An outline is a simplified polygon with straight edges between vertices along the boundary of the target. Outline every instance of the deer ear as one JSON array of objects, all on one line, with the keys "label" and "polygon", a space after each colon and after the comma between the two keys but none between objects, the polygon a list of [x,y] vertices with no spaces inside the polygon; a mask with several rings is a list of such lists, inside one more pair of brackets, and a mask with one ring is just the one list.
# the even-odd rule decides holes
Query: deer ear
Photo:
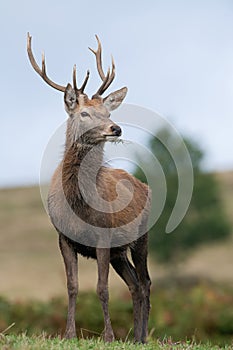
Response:
[{"label": "deer ear", "polygon": [[70,110],[73,110],[77,105],[77,99],[75,91],[70,84],[68,84],[65,91],[64,98],[65,103],[66,107]]},{"label": "deer ear", "polygon": [[110,111],[114,110],[119,107],[122,102],[124,99],[127,93],[127,87],[126,87],[121,88],[121,89],[109,94],[108,96],[103,99],[104,104],[106,108]]}]

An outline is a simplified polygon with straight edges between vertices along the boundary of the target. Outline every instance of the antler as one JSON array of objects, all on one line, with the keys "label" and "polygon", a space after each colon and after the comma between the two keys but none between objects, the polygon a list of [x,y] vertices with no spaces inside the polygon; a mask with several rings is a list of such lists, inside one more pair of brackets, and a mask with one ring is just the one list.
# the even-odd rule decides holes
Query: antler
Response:
[{"label": "antler", "polygon": [[[35,71],[39,74],[46,83],[57,90],[64,92],[65,92],[66,88],[65,86],[62,86],[54,82],[47,76],[46,72],[45,57],[43,52],[42,57],[42,70],[37,64],[32,52],[31,46],[31,42],[32,38],[28,32],[27,41],[27,50],[30,62]],[[90,74],[89,70],[88,70],[84,81],[80,89],[77,87],[76,76],[76,65],[74,65],[73,72],[73,86],[75,90],[78,94],[83,94]]]},{"label": "antler", "polygon": [[96,57],[97,69],[100,76],[103,82],[102,84],[94,96],[102,95],[107,89],[115,78],[115,65],[113,57],[112,58],[112,65],[111,72],[110,74],[110,69],[109,67],[106,77],[103,71],[102,64],[102,48],[101,43],[97,35],[96,34],[97,43],[98,41],[98,46],[97,50],[95,50],[89,47],[90,50],[94,53]]},{"label": "antler", "polygon": [[46,72],[45,57],[43,52],[42,57],[42,69],[40,68],[36,62],[32,52],[31,46],[31,42],[32,38],[28,32],[27,41],[27,48],[28,56],[32,66],[34,69],[42,78],[46,83],[57,90],[64,92],[65,92],[66,87],[57,84],[48,78]]}]

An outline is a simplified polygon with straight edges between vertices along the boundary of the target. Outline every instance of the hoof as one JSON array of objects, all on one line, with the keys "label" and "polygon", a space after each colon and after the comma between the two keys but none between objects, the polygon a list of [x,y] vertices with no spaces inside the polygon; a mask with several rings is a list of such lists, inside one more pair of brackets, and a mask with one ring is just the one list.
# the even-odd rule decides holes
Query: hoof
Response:
[{"label": "hoof", "polygon": [[104,341],[107,342],[112,342],[116,339],[115,338],[113,333],[109,334],[105,334],[104,337]]},{"label": "hoof", "polygon": [[147,344],[148,342],[146,338],[134,338],[134,343],[137,344]]},{"label": "hoof", "polygon": [[66,339],[70,339],[75,338],[77,337],[76,332],[77,331],[66,331],[64,335],[65,340]]}]

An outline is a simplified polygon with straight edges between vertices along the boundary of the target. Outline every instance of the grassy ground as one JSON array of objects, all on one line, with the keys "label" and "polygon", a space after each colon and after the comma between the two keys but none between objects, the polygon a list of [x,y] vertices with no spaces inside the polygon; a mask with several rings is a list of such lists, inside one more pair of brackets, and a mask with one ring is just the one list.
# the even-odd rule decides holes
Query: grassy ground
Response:
[{"label": "grassy ground", "polygon": [[[197,342],[208,343],[219,345],[232,344],[233,340],[233,289],[226,287],[202,281],[177,281],[174,285],[169,278],[166,284],[151,289],[151,308],[149,322],[149,329],[150,339],[162,339],[170,336],[175,342],[195,339]],[[0,297],[0,333],[15,335],[25,333],[29,336],[41,335],[45,332],[52,337],[63,335],[66,327],[67,303],[67,298],[54,298],[48,301],[20,301],[10,302],[6,298]],[[95,292],[81,292],[77,301],[76,323],[78,338],[101,337],[104,327],[103,317],[100,303]],[[133,341],[133,311],[131,298],[125,294],[118,298],[111,298],[109,308],[114,332],[116,339],[128,340]]]},{"label": "grassy ground", "polygon": [[173,343],[170,339],[162,341],[152,341],[145,345],[140,344],[136,345],[132,343],[126,342],[115,342],[107,344],[100,340],[83,340],[85,339],[77,340],[78,339],[70,340],[66,340],[58,338],[50,339],[46,339],[45,336],[35,337],[27,337],[26,335],[14,336],[8,336],[0,335],[0,345],[2,350],[56,350],[87,350],[91,349],[100,350],[146,350],[170,350],[174,349],[181,350],[206,350],[213,349],[211,350],[224,349],[232,349],[231,346],[220,347],[209,344],[197,344],[194,342],[187,342]]},{"label": "grassy ground", "polygon": [[[1,263],[0,286],[0,294],[12,299],[34,299],[47,300],[52,297],[66,294],[64,270],[57,244],[57,235],[51,225],[43,207],[40,197],[39,188],[30,188],[8,189],[0,191],[0,259]],[[233,241],[223,242],[212,245],[201,247],[193,253],[181,268],[183,275],[196,275],[210,278],[215,281],[233,283],[232,275],[233,255]],[[79,271],[80,291],[96,290],[96,265],[94,261],[79,258],[80,267]],[[232,220],[233,172],[217,174],[222,191],[223,202],[230,219]],[[110,280],[110,290],[112,294],[119,295],[126,293],[127,289],[115,273],[111,271]],[[160,265],[150,263],[150,271],[155,284],[167,271]]]}]

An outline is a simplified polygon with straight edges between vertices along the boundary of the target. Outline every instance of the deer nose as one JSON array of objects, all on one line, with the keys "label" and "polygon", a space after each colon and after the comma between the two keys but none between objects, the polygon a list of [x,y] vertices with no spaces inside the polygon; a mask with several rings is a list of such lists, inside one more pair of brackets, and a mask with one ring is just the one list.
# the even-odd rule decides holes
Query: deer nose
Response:
[{"label": "deer nose", "polygon": [[110,128],[114,135],[115,136],[120,136],[122,132],[120,127],[117,125],[112,125]]}]

